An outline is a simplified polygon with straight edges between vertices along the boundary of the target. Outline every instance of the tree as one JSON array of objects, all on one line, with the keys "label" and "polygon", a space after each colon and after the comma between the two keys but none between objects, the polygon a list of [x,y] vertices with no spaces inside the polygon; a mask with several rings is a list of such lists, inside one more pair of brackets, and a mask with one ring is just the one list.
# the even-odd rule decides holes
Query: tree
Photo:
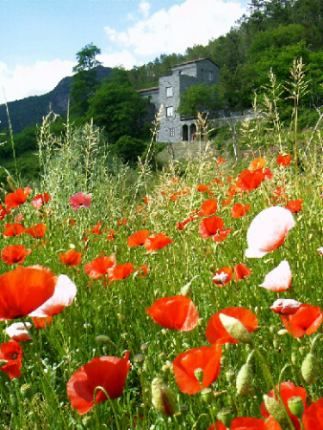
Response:
[{"label": "tree", "polygon": [[110,76],[97,90],[90,102],[88,117],[93,118],[94,122],[99,126],[104,127],[108,135],[109,143],[115,143],[120,137],[125,135],[135,137],[141,137],[143,126],[143,119],[145,115],[147,103],[132,86],[129,80],[127,72],[121,69],[115,69]]},{"label": "tree", "polygon": [[96,68],[102,64],[95,57],[101,53],[100,49],[91,43],[82,48],[76,55],[77,63],[73,68],[73,72],[75,72],[73,79],[71,91],[71,112],[74,117],[81,117],[85,115],[89,107],[89,100],[94,94],[98,86],[98,83],[96,73]]},{"label": "tree", "polygon": [[181,98],[179,109],[180,113],[185,116],[196,116],[197,112],[206,112],[204,111],[212,112],[220,108],[221,103],[219,97],[218,86],[216,85],[197,84],[189,87],[185,92]]},{"label": "tree", "polygon": [[116,154],[123,161],[128,163],[133,164],[137,162],[139,156],[143,154],[147,147],[146,142],[142,140],[137,138],[124,135],[119,138],[116,143],[112,145],[112,152]]}]

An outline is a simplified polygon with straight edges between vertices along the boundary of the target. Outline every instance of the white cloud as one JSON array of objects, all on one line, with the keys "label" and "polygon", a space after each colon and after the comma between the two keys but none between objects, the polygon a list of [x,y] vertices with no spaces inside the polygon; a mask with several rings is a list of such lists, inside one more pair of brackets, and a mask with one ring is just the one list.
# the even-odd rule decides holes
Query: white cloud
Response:
[{"label": "white cloud", "polygon": [[6,101],[10,101],[23,98],[32,95],[39,95],[48,92],[54,88],[62,78],[72,74],[72,68],[75,62],[59,59],[55,59],[50,61],[38,61],[32,64],[24,65],[17,65],[11,68],[6,63],[0,62],[0,104]]},{"label": "white cloud", "polygon": [[98,55],[98,60],[102,62],[104,66],[109,67],[120,67],[120,66],[125,68],[128,69],[132,68],[135,64],[139,64],[138,63],[135,56],[129,51],[125,50],[121,51],[112,53],[104,53],[99,56]]},{"label": "white cloud", "polygon": [[150,10],[151,5],[150,4],[148,1],[142,0],[139,4],[138,8],[140,12],[145,18],[148,17]]},{"label": "white cloud", "polygon": [[[210,39],[215,38],[228,32],[235,21],[241,17],[245,10],[238,0],[184,0],[181,4],[171,6],[167,9],[162,9],[150,15],[147,6],[142,6],[146,12],[147,16],[132,24],[125,31],[119,31],[115,28],[109,26],[105,27],[105,31],[110,42],[124,50],[127,50],[135,56],[138,62],[143,59],[151,58],[162,53],[173,53],[171,52],[183,53],[187,47],[197,44],[206,44]],[[142,0],[141,5],[148,3]]]}]

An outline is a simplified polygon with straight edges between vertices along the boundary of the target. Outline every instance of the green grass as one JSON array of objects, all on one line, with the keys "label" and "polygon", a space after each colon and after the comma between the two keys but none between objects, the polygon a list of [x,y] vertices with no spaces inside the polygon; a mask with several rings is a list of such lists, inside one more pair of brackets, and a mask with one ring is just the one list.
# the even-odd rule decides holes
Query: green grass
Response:
[{"label": "green grass", "polygon": [[[44,240],[37,240],[25,235],[10,239],[0,238],[0,249],[9,243],[24,244],[33,250],[24,265],[42,264],[57,274],[65,273],[76,283],[78,290],[75,303],[54,318],[53,324],[43,330],[31,329],[32,341],[23,345],[24,351],[22,377],[11,381],[0,371],[0,425],[1,429],[191,429],[207,429],[223,407],[231,407],[234,416],[260,416],[261,396],[274,387],[264,376],[258,361],[254,368],[254,394],[244,397],[238,396],[235,387],[235,377],[253,347],[260,351],[271,374],[273,384],[286,379],[306,388],[309,398],[314,401],[323,394],[321,382],[308,386],[302,379],[300,367],[315,335],[295,339],[288,334],[279,335],[282,325],[279,318],[269,308],[277,295],[258,287],[265,275],[284,259],[289,261],[293,275],[293,289],[279,295],[315,305],[321,305],[322,259],[315,250],[322,245],[322,170],[312,150],[301,173],[295,165],[285,169],[278,168],[273,154],[264,154],[275,178],[265,182],[256,190],[236,197],[235,201],[251,204],[251,210],[244,218],[234,220],[230,217],[230,207],[219,207],[217,215],[223,217],[227,226],[233,230],[225,242],[218,244],[200,237],[198,231],[199,220],[191,223],[183,232],[176,229],[176,222],[181,221],[207,197],[195,189],[198,183],[209,183],[217,177],[225,181],[224,187],[212,183],[212,193],[221,203],[227,190],[226,177],[237,175],[251,160],[237,165],[229,161],[218,169],[214,159],[207,155],[198,161],[190,161],[180,170],[181,176],[177,176],[178,163],[154,175],[143,165],[136,173],[125,167],[116,166],[105,156],[95,157],[96,149],[93,141],[72,131],[68,139],[62,140],[55,151],[44,142],[45,168],[40,189],[53,195],[47,211],[37,212],[27,203],[14,211],[2,223],[11,220],[19,213],[23,213],[25,226],[44,221],[48,229]],[[253,335],[252,345],[239,344],[224,346],[222,369],[210,392],[190,396],[181,394],[175,383],[169,363],[180,353],[188,349],[208,344],[205,335],[206,324],[212,314],[228,306],[244,306],[256,313],[260,328]],[[121,356],[125,350],[130,350],[132,365],[122,397],[114,401],[96,405],[92,411],[81,417],[71,408],[66,395],[66,384],[73,372],[95,356],[106,355]],[[245,259],[247,228],[256,214],[272,204],[273,190],[284,183],[290,199],[303,198],[303,210],[295,216],[296,224],[282,247],[261,259]],[[197,328],[187,333],[162,329],[147,316],[145,310],[155,299],[180,293],[181,288],[192,280],[189,294],[199,311],[201,319]],[[130,261],[136,266],[147,263],[151,271],[146,278],[132,277],[106,287],[99,281],[90,282],[83,270],[83,265],[100,254],[110,255],[114,253],[119,263]],[[165,417],[151,406],[151,382],[158,375],[175,391],[178,402],[178,412],[171,418]],[[143,248],[128,249],[127,236],[142,228],[165,233],[173,239],[173,244],[149,256]],[[231,266],[244,261],[252,270],[251,277],[238,283],[232,282],[223,288],[217,288],[212,282],[212,274],[222,266]],[[93,192],[92,208],[73,212],[68,205],[68,196],[80,190]],[[77,268],[67,268],[59,262],[58,255],[72,244],[83,253],[82,265]],[[105,234],[97,236],[86,233],[100,219],[106,230],[115,229],[115,241],[108,241]],[[170,194],[188,187],[190,193],[174,202],[169,199]],[[98,335],[106,335],[110,340],[103,344],[96,341]],[[118,226],[117,220],[123,217],[128,219],[128,225]],[[320,358],[323,342],[317,344],[315,354]],[[142,204],[143,195],[149,195],[149,205]],[[0,262],[1,273],[11,269]],[[75,226],[68,225],[71,218],[76,220]],[[83,240],[85,233],[89,239],[88,244]],[[288,368],[279,376],[286,363]]]}]

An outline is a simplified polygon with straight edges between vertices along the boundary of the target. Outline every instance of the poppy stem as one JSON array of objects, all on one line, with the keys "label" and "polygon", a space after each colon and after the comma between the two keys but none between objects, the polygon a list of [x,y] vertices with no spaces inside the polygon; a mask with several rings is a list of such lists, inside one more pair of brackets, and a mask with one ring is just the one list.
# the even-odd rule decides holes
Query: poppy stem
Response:
[{"label": "poppy stem", "polygon": [[269,384],[270,388],[273,387],[273,390],[275,395],[281,404],[285,411],[286,419],[290,428],[290,430],[295,430],[294,426],[290,417],[288,413],[288,411],[284,403],[280,394],[280,381],[284,371],[291,365],[289,364],[285,365],[281,372],[280,373],[278,385],[278,389],[277,390],[277,385],[274,384],[274,381],[272,375],[268,366],[263,356],[259,350],[255,348],[255,351],[259,359],[259,362],[264,376],[267,383]]},{"label": "poppy stem", "polygon": [[113,402],[109,395],[103,386],[96,386],[94,392],[93,397],[93,401],[95,405],[96,401],[96,395],[98,391],[99,391],[103,392],[110,404],[114,417],[117,430],[121,430],[119,423],[118,417],[116,413],[116,411],[114,407]]},{"label": "poppy stem", "polygon": [[284,373],[287,368],[292,367],[292,365],[290,364],[286,364],[282,369],[279,376],[278,382],[278,386],[280,386],[282,378],[282,377]]},{"label": "poppy stem", "polygon": [[313,353],[315,345],[319,338],[323,336],[323,334],[321,333],[320,333],[316,335],[311,344],[310,351],[312,353]]},{"label": "poppy stem", "polygon": [[254,349],[254,354],[258,357],[258,361],[260,365],[264,378],[267,384],[269,389],[274,386],[274,381],[270,370],[263,356],[259,350],[258,349]]}]

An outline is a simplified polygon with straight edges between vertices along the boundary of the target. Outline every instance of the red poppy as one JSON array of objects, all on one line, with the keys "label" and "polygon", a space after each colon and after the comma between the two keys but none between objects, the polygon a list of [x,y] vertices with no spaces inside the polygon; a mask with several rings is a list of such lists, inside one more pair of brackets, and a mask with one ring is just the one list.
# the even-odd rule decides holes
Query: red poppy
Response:
[{"label": "red poppy", "polygon": [[84,270],[87,275],[91,278],[94,279],[98,279],[107,275],[109,270],[110,269],[114,266],[116,265],[116,260],[114,255],[110,255],[112,256],[104,256],[98,257],[93,260],[85,265]]},{"label": "red poppy", "polygon": [[61,253],[59,256],[60,261],[64,264],[68,266],[76,266],[80,264],[81,262],[82,256],[81,252],[79,252],[74,249],[70,249],[64,253]]},{"label": "red poppy", "polygon": [[233,419],[230,426],[230,430],[266,430],[266,426],[264,421],[261,419],[256,418],[252,417],[240,417]]},{"label": "red poppy", "polygon": [[265,421],[265,429],[268,430],[283,430],[279,423],[272,417],[270,415]]},{"label": "red poppy", "polygon": [[22,359],[23,352],[21,347],[18,342],[12,340],[5,343],[0,344],[0,361],[5,362],[0,368],[0,370],[4,372],[8,375],[10,379],[18,378],[21,375]]},{"label": "red poppy", "polygon": [[8,193],[5,197],[5,201],[6,209],[9,210],[18,207],[24,203],[27,199],[31,191],[31,189],[27,187],[25,188],[20,188],[15,191],[11,193]]},{"label": "red poppy", "polygon": [[28,248],[27,250],[23,245],[9,245],[5,247],[4,247],[1,252],[1,258],[4,263],[9,265],[14,264],[21,264],[24,262],[26,258],[31,252]]},{"label": "red poppy", "polygon": [[263,169],[258,169],[251,171],[247,169],[244,169],[239,175],[236,183],[237,187],[243,191],[251,191],[259,187],[264,180],[265,178],[265,174]]},{"label": "red poppy", "polygon": [[293,299],[286,299],[280,298],[275,301],[270,308],[272,310],[276,313],[283,315],[289,315],[294,314],[299,308],[303,304]]},{"label": "red poppy", "polygon": [[124,217],[117,220],[117,226],[120,226],[118,227],[125,225],[129,224],[128,223],[128,219]]},{"label": "red poppy", "polygon": [[233,272],[231,267],[226,267],[228,266],[224,267],[223,267],[217,271],[214,275],[212,279],[213,283],[219,286],[220,287],[222,287],[228,283],[232,280],[232,274]]},{"label": "red poppy", "polygon": [[146,264],[142,264],[142,265],[138,267],[136,271],[138,278],[144,278],[149,275],[149,270],[150,272],[149,266]]},{"label": "red poppy", "polygon": [[0,220],[4,219],[10,212],[10,211],[5,208],[1,203],[0,206]]},{"label": "red poppy", "polygon": [[238,322],[236,324],[242,325],[245,330],[250,333],[254,331],[258,328],[258,322],[256,317],[253,312],[245,308],[241,307],[230,307],[222,310],[212,315],[208,322],[206,333],[207,340],[211,343],[218,343],[220,344],[231,343],[235,344],[239,342],[239,339],[233,337],[227,330],[224,326],[221,320],[221,314],[232,318],[232,323]]},{"label": "red poppy", "polygon": [[127,263],[114,265],[108,272],[109,278],[110,281],[114,281],[121,280],[128,278],[134,271],[134,268],[132,263],[128,262]]},{"label": "red poppy", "polygon": [[182,331],[189,331],[194,329],[198,323],[199,315],[195,306],[191,299],[182,295],[167,297],[156,300],[146,311],[149,316],[158,324],[165,328]]},{"label": "red poppy", "polygon": [[273,199],[272,197],[273,202],[277,202],[282,201],[287,198],[286,190],[285,187],[281,186],[278,186],[274,189],[273,194]]},{"label": "red poppy", "polygon": [[[279,387],[276,387],[277,390],[279,390],[279,394],[286,410],[292,421],[296,429],[300,429],[299,422],[296,416],[292,414],[288,406],[288,400],[293,397],[300,397],[303,403],[304,407],[306,406],[306,395],[307,397],[306,391],[303,387],[299,387],[295,386],[292,382],[288,381],[286,382],[282,382]],[[261,414],[265,417],[269,417],[270,415],[266,408],[264,402],[260,406]],[[277,399],[273,389],[266,396]]]},{"label": "red poppy", "polygon": [[220,372],[221,357],[222,349],[220,345],[212,345],[211,347],[205,346],[188,350],[178,355],[173,362],[173,370],[176,383],[182,393],[193,395],[197,393],[211,385],[217,378]]},{"label": "red poppy", "polygon": [[78,192],[76,193],[70,197],[69,201],[71,208],[75,211],[80,209],[81,208],[89,208],[91,204],[92,198],[91,194],[87,194],[82,192]]},{"label": "red poppy", "polygon": [[112,229],[110,229],[106,237],[107,240],[109,241],[113,241],[115,238],[115,231]]},{"label": "red poppy", "polygon": [[302,419],[304,427],[304,430],[322,430],[323,428],[323,398],[320,398],[320,399],[313,403],[308,407],[305,410]]},{"label": "red poppy", "polygon": [[234,218],[240,218],[244,216],[248,213],[250,209],[250,205],[248,204],[235,203],[232,208],[231,211],[231,216]]},{"label": "red poppy", "polygon": [[251,275],[251,269],[250,269],[243,263],[238,263],[234,268],[234,280],[237,281],[243,280]]},{"label": "red poppy", "polygon": [[317,306],[313,306],[309,304],[302,304],[296,311],[296,312],[290,315],[281,315],[281,319],[285,327],[292,336],[296,338],[301,337],[305,335],[310,335],[316,332],[319,328],[322,322],[323,316],[321,309]]},{"label": "red poppy", "polygon": [[221,205],[222,203],[222,207],[225,207],[230,205],[232,201],[232,197],[228,197],[230,198],[223,199]]},{"label": "red poppy", "polygon": [[19,267],[9,272],[3,273],[0,277],[0,319],[12,319],[22,317],[27,315],[36,309],[40,306],[53,295],[55,287],[56,279],[54,275],[49,269],[39,266],[32,266],[30,267]]},{"label": "red poppy", "polygon": [[102,233],[102,229],[103,223],[99,221],[99,222],[94,225],[91,229],[91,233],[97,235],[103,234]]},{"label": "red poppy", "polygon": [[302,209],[303,200],[302,199],[298,199],[296,200],[292,200],[288,201],[286,206],[285,207],[293,213],[297,213],[301,211]]},{"label": "red poppy", "polygon": [[47,194],[46,192],[44,193],[35,195],[31,201],[31,205],[36,209],[40,209],[43,205],[48,203],[51,199],[51,197],[48,192]]},{"label": "red poppy", "polygon": [[128,237],[128,247],[134,247],[143,246],[150,233],[149,230],[139,230]]},{"label": "red poppy", "polygon": [[215,216],[211,216],[213,217],[206,218],[201,221],[199,228],[199,232],[201,237],[203,238],[207,238],[215,235],[221,231],[224,227],[224,222],[222,218]]},{"label": "red poppy", "polygon": [[227,194],[228,198],[223,201],[222,204],[223,206],[227,206],[231,203],[232,199],[237,193],[239,191],[239,187],[237,185],[233,184],[232,186],[231,184],[227,191]]},{"label": "red poppy", "polygon": [[44,237],[46,232],[46,225],[42,223],[40,223],[25,229],[25,233],[28,234],[34,238],[39,239]]},{"label": "red poppy", "polygon": [[184,230],[188,224],[196,219],[196,216],[194,215],[192,215],[180,222],[177,222],[176,224],[176,228],[179,230]]},{"label": "red poppy", "polygon": [[9,223],[5,225],[5,228],[3,234],[4,237],[12,237],[20,235],[24,233],[25,232],[25,228],[22,224],[18,223]]},{"label": "red poppy", "polygon": [[290,165],[291,161],[291,155],[287,154],[278,154],[277,158],[276,159],[277,164],[284,167],[288,167]]},{"label": "red poppy", "polygon": [[227,430],[227,427],[221,422],[223,421],[217,421],[217,422],[210,425],[207,430]]},{"label": "red poppy", "polygon": [[163,233],[158,233],[147,238],[144,244],[145,249],[149,252],[151,253],[161,249],[172,243],[172,239]]},{"label": "red poppy", "polygon": [[204,184],[199,184],[196,186],[196,190],[199,192],[204,193],[210,193],[210,189],[208,185]]},{"label": "red poppy", "polygon": [[219,230],[212,238],[213,240],[218,243],[222,242],[227,238],[231,231],[231,229],[230,228]]},{"label": "red poppy", "polygon": [[[72,407],[81,415],[85,414],[93,408],[95,404],[107,401],[107,394],[111,400],[120,397],[122,394],[130,367],[129,356],[129,351],[121,358],[109,356],[96,357],[75,371],[67,383],[67,395]],[[104,390],[100,390],[101,386]]]},{"label": "red poppy", "polygon": [[[280,426],[277,421],[271,419],[271,418],[265,421],[256,418],[250,417],[240,417],[233,419],[230,426],[230,430],[282,430]],[[226,430],[227,428],[221,421],[217,421],[217,422],[211,425],[207,430]]]},{"label": "red poppy", "polygon": [[51,316],[47,316],[49,317],[33,317],[32,320],[33,324],[36,329],[41,329],[45,328],[52,323],[53,317]]},{"label": "red poppy", "polygon": [[217,210],[217,200],[213,199],[208,199],[203,202],[200,209],[198,213],[198,215],[202,217],[205,216],[209,216],[214,214]]},{"label": "red poppy", "polygon": [[225,163],[225,159],[221,156],[218,156],[216,160],[217,165],[221,165],[221,164]]}]

